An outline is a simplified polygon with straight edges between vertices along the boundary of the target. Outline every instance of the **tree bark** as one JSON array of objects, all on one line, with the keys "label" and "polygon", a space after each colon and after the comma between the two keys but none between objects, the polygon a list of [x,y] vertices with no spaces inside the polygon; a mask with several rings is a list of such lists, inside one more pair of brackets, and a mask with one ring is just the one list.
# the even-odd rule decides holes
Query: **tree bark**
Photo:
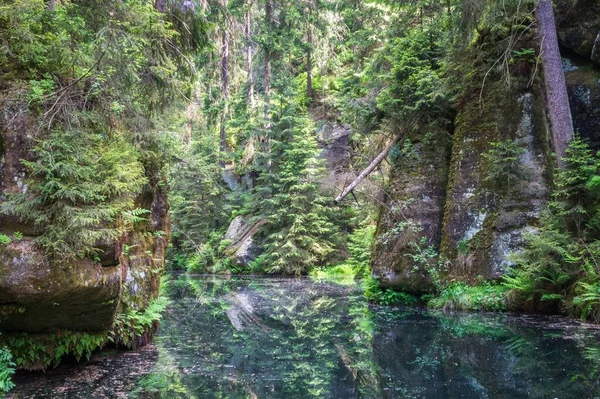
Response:
[{"label": "tree bark", "polygon": [[309,100],[314,100],[314,92],[312,82],[312,45],[313,47],[312,29],[310,25],[308,27],[307,39],[308,43],[307,58],[307,90],[306,95]]},{"label": "tree bark", "polygon": [[314,92],[312,82],[312,51],[313,47],[312,22],[312,18],[313,6],[312,1],[309,1],[308,6],[307,36],[307,43],[308,47],[306,57],[307,55],[307,87],[306,91],[307,99],[310,101],[314,100]]},{"label": "tree bark", "polygon": [[[272,57],[270,45],[267,45],[265,49],[264,64],[265,62],[264,73],[264,84],[265,106],[265,118],[266,122],[265,126],[268,130],[271,126],[271,100],[271,55]],[[265,9],[265,17],[267,24],[267,26],[271,26],[273,22],[272,9],[272,5],[271,0],[266,0]]]},{"label": "tree bark", "polygon": [[[225,14],[223,23],[221,54],[221,74],[223,98],[224,102],[224,107],[222,111],[220,129],[220,150],[223,156],[227,149],[227,144],[226,125],[228,117],[228,110],[230,93],[229,92],[229,36],[227,20],[227,16]],[[228,4],[228,0],[223,0],[223,7],[224,13],[226,13]],[[224,166],[225,162],[221,160],[221,165]]]},{"label": "tree bark", "polygon": [[563,160],[568,143],[574,137],[574,130],[565,80],[559,48],[554,15],[551,0],[539,0],[537,5],[536,16],[539,26],[541,45],[541,55],[543,66],[549,117],[554,147],[560,168],[564,166]]},{"label": "tree bark", "polygon": [[47,8],[48,11],[53,12],[55,10],[56,0],[50,0],[49,4]]},{"label": "tree bark", "polygon": [[406,131],[402,130],[384,149],[358,176],[352,183],[343,190],[343,192],[334,199],[334,203],[338,203],[345,197],[355,189],[362,180],[366,177],[384,160],[394,145],[402,138],[406,135]]},{"label": "tree bark", "polygon": [[246,38],[246,60],[247,64],[248,84],[248,100],[249,108],[252,109],[254,108],[254,79],[253,75],[252,54],[252,35],[251,24],[250,9],[252,4],[250,1],[248,11],[246,12],[244,17],[245,19],[244,31]]}]

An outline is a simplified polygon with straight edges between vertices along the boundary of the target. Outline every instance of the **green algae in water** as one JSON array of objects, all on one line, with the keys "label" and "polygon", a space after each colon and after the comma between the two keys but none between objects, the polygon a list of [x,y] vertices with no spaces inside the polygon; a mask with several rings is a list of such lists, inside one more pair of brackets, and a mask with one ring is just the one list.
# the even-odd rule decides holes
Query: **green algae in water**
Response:
[{"label": "green algae in water", "polygon": [[597,383],[600,373],[600,330],[563,319],[525,316],[431,312],[406,308],[388,308],[368,305],[359,285],[342,285],[305,279],[188,277],[172,276],[168,292],[171,302],[165,313],[154,345],[135,351],[93,359],[90,364],[62,366],[43,375],[19,374],[15,380],[18,386],[9,397],[64,398],[94,397],[167,398],[554,398],[592,397],[600,394]]}]

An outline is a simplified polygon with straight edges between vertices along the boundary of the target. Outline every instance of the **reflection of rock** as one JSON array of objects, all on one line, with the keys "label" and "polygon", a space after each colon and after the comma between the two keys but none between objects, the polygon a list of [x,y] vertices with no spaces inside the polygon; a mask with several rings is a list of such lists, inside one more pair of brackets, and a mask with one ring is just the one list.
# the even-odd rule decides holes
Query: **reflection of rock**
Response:
[{"label": "reflection of rock", "polygon": [[230,246],[226,249],[226,253],[231,254],[236,263],[243,266],[247,266],[260,254],[262,249],[255,239],[256,234],[264,224],[264,220],[253,222],[241,216],[237,216],[231,222],[224,237],[225,240],[231,240]]},{"label": "reflection of rock", "polygon": [[269,329],[262,321],[259,317],[254,314],[254,309],[247,295],[243,294],[234,294],[225,300],[232,306],[226,311],[226,313],[233,327],[239,331],[243,331],[249,328],[258,328],[264,331]]}]

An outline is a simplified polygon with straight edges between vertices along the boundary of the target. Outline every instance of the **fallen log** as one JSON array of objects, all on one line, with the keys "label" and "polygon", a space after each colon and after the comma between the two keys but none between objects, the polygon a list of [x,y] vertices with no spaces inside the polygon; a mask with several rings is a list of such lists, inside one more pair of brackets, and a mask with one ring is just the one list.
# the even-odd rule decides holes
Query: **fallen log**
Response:
[{"label": "fallen log", "polygon": [[354,181],[343,190],[341,194],[334,199],[334,203],[338,203],[345,197],[354,190],[361,181],[366,177],[385,159],[392,148],[397,142],[401,139],[406,136],[406,130],[402,130],[401,132],[397,134],[394,138],[384,149],[357,177]]}]

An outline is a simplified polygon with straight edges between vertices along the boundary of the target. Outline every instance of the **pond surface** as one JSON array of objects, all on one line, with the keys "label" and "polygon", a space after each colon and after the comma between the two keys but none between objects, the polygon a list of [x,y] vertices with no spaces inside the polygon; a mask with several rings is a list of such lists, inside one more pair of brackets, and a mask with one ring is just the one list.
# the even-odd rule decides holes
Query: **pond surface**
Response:
[{"label": "pond surface", "polygon": [[169,277],[168,294],[172,301],[164,316],[154,344],[133,352],[106,352],[94,355],[89,363],[81,365],[65,365],[42,374],[19,373],[16,378],[17,387],[8,398],[313,398],[587,398],[600,397],[600,330],[559,318],[477,314],[447,314],[411,309],[368,306],[359,285],[296,279],[192,277],[177,275]]}]

